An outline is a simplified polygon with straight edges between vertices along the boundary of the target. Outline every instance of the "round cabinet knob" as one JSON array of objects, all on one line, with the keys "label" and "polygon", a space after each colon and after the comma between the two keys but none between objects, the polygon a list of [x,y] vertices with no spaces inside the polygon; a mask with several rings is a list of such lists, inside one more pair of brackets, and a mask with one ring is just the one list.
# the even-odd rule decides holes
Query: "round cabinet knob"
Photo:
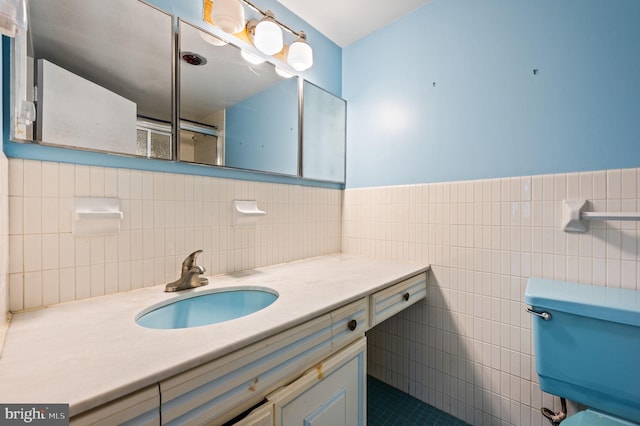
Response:
[{"label": "round cabinet knob", "polygon": [[354,319],[353,319],[348,322],[348,328],[350,331],[354,331],[357,327],[357,321]]},{"label": "round cabinet knob", "polygon": [[406,292],[408,293],[406,293],[403,295],[403,299],[406,301],[408,301],[410,297],[410,293]]}]

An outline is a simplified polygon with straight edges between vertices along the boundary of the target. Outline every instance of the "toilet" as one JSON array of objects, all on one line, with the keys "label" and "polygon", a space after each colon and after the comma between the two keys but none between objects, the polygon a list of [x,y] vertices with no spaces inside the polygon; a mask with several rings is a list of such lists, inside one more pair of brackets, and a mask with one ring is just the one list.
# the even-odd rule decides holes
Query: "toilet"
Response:
[{"label": "toilet", "polygon": [[533,337],[536,367],[542,391],[588,406],[588,410],[580,412],[562,421],[561,426],[614,425],[640,425],[640,291],[531,278],[527,284],[524,298],[528,312],[532,314]]}]

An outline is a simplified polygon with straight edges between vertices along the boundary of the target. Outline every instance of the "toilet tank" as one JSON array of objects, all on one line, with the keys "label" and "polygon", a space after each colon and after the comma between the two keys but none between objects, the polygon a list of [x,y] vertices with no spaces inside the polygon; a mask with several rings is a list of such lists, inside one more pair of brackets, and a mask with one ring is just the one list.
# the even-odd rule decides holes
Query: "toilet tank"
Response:
[{"label": "toilet tank", "polygon": [[538,313],[545,312],[551,314],[548,320],[536,315],[532,316],[535,362],[541,390],[554,394],[625,419],[640,423],[640,291],[530,278],[525,293],[525,303]]}]

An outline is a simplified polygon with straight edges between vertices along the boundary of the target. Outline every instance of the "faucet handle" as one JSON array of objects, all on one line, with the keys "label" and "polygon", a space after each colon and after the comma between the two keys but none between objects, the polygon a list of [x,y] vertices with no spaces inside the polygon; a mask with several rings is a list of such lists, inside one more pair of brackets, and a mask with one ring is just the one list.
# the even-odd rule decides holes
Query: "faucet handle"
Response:
[{"label": "faucet handle", "polygon": [[205,274],[206,270],[203,266],[199,265],[194,265],[189,271],[189,273],[193,273],[199,275]]},{"label": "faucet handle", "polygon": [[196,264],[196,260],[199,254],[200,254],[204,251],[202,250],[197,250],[192,253],[186,257],[182,264],[182,268],[181,275],[183,276],[187,274]]}]

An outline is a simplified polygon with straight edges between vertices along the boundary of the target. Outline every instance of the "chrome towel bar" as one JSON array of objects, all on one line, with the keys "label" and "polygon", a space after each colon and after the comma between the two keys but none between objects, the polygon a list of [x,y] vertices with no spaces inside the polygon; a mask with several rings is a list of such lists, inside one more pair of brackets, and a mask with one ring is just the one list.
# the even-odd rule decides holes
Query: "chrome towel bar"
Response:
[{"label": "chrome towel bar", "polygon": [[587,228],[585,221],[600,220],[633,221],[640,221],[640,213],[636,212],[589,212],[585,211],[587,204],[587,200],[563,200],[562,209],[562,220],[563,230],[567,232],[586,232]]}]

